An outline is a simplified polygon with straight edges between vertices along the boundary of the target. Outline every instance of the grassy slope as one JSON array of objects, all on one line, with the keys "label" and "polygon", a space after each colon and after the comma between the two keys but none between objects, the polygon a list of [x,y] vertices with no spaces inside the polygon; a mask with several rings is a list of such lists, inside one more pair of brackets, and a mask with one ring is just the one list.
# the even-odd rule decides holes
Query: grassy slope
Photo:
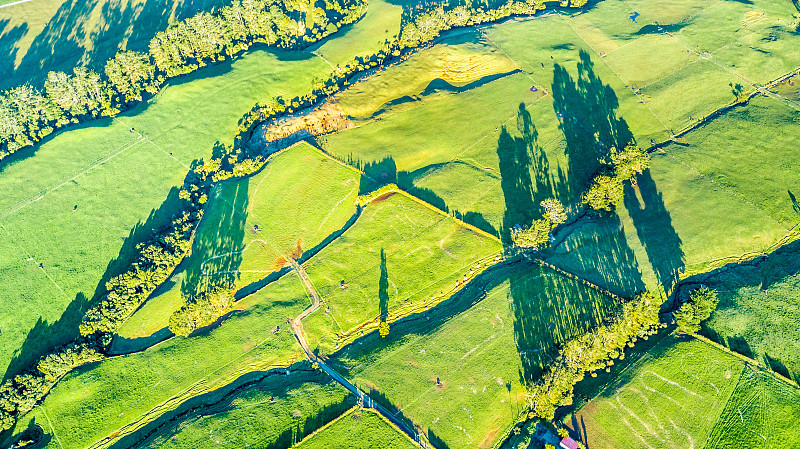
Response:
[{"label": "grassy slope", "polygon": [[305,449],[326,448],[377,449],[390,448],[394,449],[417,448],[419,446],[403,434],[377,413],[371,410],[367,409],[357,411],[354,409],[317,433],[311,436],[296,446]]},{"label": "grassy slope", "polygon": [[667,337],[649,350],[648,354],[618,375],[615,381],[566,422],[594,448],[641,448],[702,447],[735,387],[744,366],[740,360],[698,340],[680,341],[674,337]]},{"label": "grassy slope", "polygon": [[[497,253],[501,248],[500,243],[463,226],[452,218],[439,214],[400,194],[395,194],[384,200],[378,200],[367,206],[357,221],[348,231],[310,260],[305,265],[311,279],[324,302],[325,308],[313,313],[304,323],[310,346],[318,346],[322,352],[333,352],[334,332],[347,332],[381,314],[381,253],[385,251],[387,280],[385,289],[387,313],[401,307],[409,307],[449,291],[479,260]],[[343,289],[338,286],[343,279],[348,286]]]},{"label": "grassy slope", "polygon": [[324,409],[347,401],[349,394],[343,387],[333,382],[325,384],[312,383],[292,384],[286,385],[285,381],[276,381],[271,385],[250,389],[238,395],[224,410],[210,414],[203,414],[181,422],[172,424],[169,431],[161,432],[158,440],[147,446],[168,449],[189,448],[193,449],[227,447],[267,447],[277,441],[283,433],[296,427],[301,427],[308,418],[312,419]]},{"label": "grassy slope", "polygon": [[[96,1],[74,0],[34,0],[29,2],[0,9],[0,90],[29,82],[38,85],[44,80],[48,71],[55,70],[69,71],[78,64],[101,70],[106,60],[114,55],[118,49],[132,49],[146,52],[150,40],[157,32],[163,30],[171,20],[179,20],[193,15],[199,11],[208,11],[229,3],[224,0],[179,1],[157,0]],[[0,5],[14,1],[2,0]]]},{"label": "grassy slope", "polygon": [[286,265],[285,260],[292,256],[298,257],[297,247],[308,250],[322,243],[328,236],[342,228],[355,212],[355,201],[358,191],[358,172],[339,164],[306,144],[302,143],[271,158],[266,167],[253,177],[225,182],[216,187],[204,218],[196,233],[191,255],[160,291],[129,319],[119,331],[119,335],[128,338],[148,336],[166,326],[171,313],[183,304],[182,291],[190,294],[211,284],[236,289],[263,278]]},{"label": "grassy slope", "polygon": [[[75,332],[74,323],[84,305],[77,298],[92,297],[106,270],[108,262],[119,254],[122,267],[127,263],[135,238],[123,243],[122,237],[130,237],[132,227],[141,227],[136,239],[146,237],[150,225],[158,225],[168,214],[161,215],[142,226],[173,186],[179,184],[192,161],[210,155],[215,142],[231,143],[239,118],[257,102],[279,95],[290,98],[307,90],[313,77],[323,77],[332,69],[325,61],[313,54],[255,50],[232,62],[224,63],[176,80],[150,101],[118,118],[97,121],[63,132],[36,148],[35,156],[16,160],[1,168],[0,189],[9,193],[0,200],[0,251],[10,262],[4,265],[4,287],[0,287],[0,303],[10,310],[16,310],[13,315],[0,315],[0,366],[5,367],[37,321],[42,320],[40,327],[26,342],[23,356],[34,356],[51,345],[67,339]],[[323,49],[344,58],[348,51],[367,52],[387,33],[399,28],[399,9],[374,1],[371,7],[379,10],[322,44]],[[70,313],[56,326],[46,331],[41,330],[60,318],[71,302]],[[24,313],[19,314],[20,304],[25,304]],[[43,263],[43,271],[35,267]]]},{"label": "grassy slope", "polygon": [[[526,408],[525,388],[521,382],[522,378],[534,379],[548,362],[555,345],[583,331],[600,321],[613,307],[609,299],[575,281],[534,265],[522,265],[493,273],[491,284],[485,298],[480,301],[481,289],[474,288],[422,315],[411,318],[394,328],[386,340],[373,335],[345,348],[337,357],[346,375],[364,390],[377,390],[373,397],[384,396],[388,402],[402,410],[402,415],[446,444],[440,447],[488,447],[502,437],[507,428]],[[478,300],[477,304],[466,310],[470,303]],[[435,385],[438,377],[442,385]]]},{"label": "grassy slope", "polygon": [[298,355],[299,347],[288,326],[276,333],[271,332],[275,327],[284,324],[286,317],[299,314],[309,303],[300,281],[293,273],[245,299],[244,310],[233,315],[211,330],[189,338],[174,338],[136,354],[117,357],[74,371],[58,383],[45,400],[33,413],[39,423],[49,422],[50,430],[64,447],[85,447],[111,435],[116,435],[121,428],[142,419],[145,414],[161,406],[167,401],[173,401],[173,406],[192,396],[222,385],[249,371],[264,370],[276,365],[285,365]]}]

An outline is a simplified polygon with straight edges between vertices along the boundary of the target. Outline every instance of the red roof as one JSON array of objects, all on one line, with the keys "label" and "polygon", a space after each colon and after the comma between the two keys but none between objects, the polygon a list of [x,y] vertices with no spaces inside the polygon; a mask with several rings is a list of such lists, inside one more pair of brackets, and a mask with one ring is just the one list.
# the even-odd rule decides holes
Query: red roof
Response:
[{"label": "red roof", "polygon": [[568,437],[566,437],[561,440],[560,444],[561,448],[568,449],[578,449],[578,443],[572,439]]}]

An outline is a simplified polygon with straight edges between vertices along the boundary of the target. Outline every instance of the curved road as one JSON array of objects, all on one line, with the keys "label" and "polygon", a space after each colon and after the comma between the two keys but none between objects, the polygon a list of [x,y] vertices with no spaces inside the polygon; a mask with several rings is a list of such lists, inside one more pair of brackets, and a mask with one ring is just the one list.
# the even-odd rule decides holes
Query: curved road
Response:
[{"label": "curved road", "polygon": [[297,273],[305,287],[311,295],[313,299],[313,304],[305,310],[291,322],[293,333],[309,359],[314,362],[335,381],[360,398],[365,407],[371,408],[382,415],[424,448],[429,448],[428,444],[424,441],[420,439],[420,436],[414,429],[410,428],[402,421],[379,404],[375,402],[365,393],[360,390],[328,365],[310,350],[303,331],[302,320],[307,316],[319,308],[321,301],[319,295],[310,280],[303,267],[294,258],[289,258],[289,262],[292,267]]}]

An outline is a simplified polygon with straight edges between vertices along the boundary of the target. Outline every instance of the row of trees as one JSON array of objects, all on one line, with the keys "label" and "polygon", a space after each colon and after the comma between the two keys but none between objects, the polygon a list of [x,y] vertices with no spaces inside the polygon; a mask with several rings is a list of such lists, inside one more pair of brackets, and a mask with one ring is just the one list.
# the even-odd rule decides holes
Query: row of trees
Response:
[{"label": "row of trees", "polygon": [[539,250],[548,246],[552,231],[559,225],[565,222],[567,217],[563,204],[558,200],[553,198],[542,201],[540,204],[544,211],[542,218],[534,221],[529,228],[515,229],[511,229],[511,237],[515,246],[526,249]]},{"label": "row of trees", "polygon": [[582,201],[593,209],[610,211],[623,201],[623,186],[625,181],[636,182],[636,176],[650,167],[650,156],[634,144],[630,144],[621,150],[612,147],[605,161],[605,165],[593,179],[589,188],[582,197]]},{"label": "row of trees", "polygon": [[639,338],[646,338],[656,332],[660,326],[658,313],[661,301],[650,293],[643,293],[623,304],[621,312],[607,323],[568,341],[562,345],[559,355],[538,383],[531,387],[528,398],[532,416],[552,421],[557,407],[572,404],[574,385],[585,377],[585,373],[610,367],[615,359],[624,359],[624,347],[633,345]]},{"label": "row of trees", "polygon": [[237,0],[214,13],[203,12],[173,25],[158,34],[151,40],[148,53],[122,50],[107,62],[102,73],[82,67],[75,68],[71,74],[63,72],[49,72],[42,91],[26,84],[0,93],[0,160],[20,149],[34,144],[61,127],[101,116],[113,116],[134,103],[142,100],[145,93],[155,94],[166,79],[191,72],[209,64],[227,59],[244,51],[254,44],[293,48],[317,41],[358,19],[365,12],[366,2],[359,0],[327,0],[319,4],[286,0]]},{"label": "row of trees", "polygon": [[169,320],[169,327],[170,331],[177,335],[183,336],[187,336],[197,329],[212,323],[226,312],[230,310],[234,303],[234,297],[231,291],[223,288],[218,288],[203,292],[196,296],[191,298],[186,298],[184,306],[172,314]]},{"label": "row of trees", "polygon": [[[87,311],[80,326],[82,336],[74,342],[40,359],[36,367],[0,385],[0,431],[11,428],[19,416],[31,410],[65,373],[84,363],[102,359],[116,329],[172,272],[188,253],[194,231],[202,216],[211,186],[220,180],[252,174],[261,168],[266,160],[261,154],[248,152],[241,142],[257,124],[309,106],[346,86],[349,78],[361,71],[373,68],[400,54],[415,42],[419,45],[432,39],[442,31],[457,26],[497,20],[515,14],[531,13],[540,8],[521,7],[519,2],[509,2],[499,10],[465,9],[473,18],[464,22],[456,11],[423,13],[420,19],[404,27],[403,33],[413,37],[388,41],[373,55],[355,58],[342,67],[337,67],[328,79],[317,83],[308,94],[287,101],[277,97],[265,105],[257,105],[240,120],[236,144],[218,157],[194,166],[187,175],[179,196],[184,202],[170,224],[148,241],[137,245],[138,257],[129,270],[106,283],[106,292],[98,303]],[[52,75],[52,97],[26,85],[0,94],[0,159],[20,148],[33,143],[77,117],[67,117],[67,112],[92,116],[113,114],[117,105],[142,100],[144,93],[156,93],[168,74],[181,72],[180,64],[199,66],[241,52],[254,42],[290,46],[320,38],[357,19],[364,12],[364,3],[325,0],[326,19],[322,20],[319,12],[305,4],[303,12],[287,13],[286,5],[265,0],[239,0],[212,17],[223,18],[231,29],[247,30],[247,37],[233,32],[234,39],[221,42],[220,21],[206,17],[179,23],[153,39],[158,41],[148,54],[126,51],[120,52],[107,63],[104,77],[79,69],[70,76]],[[207,321],[209,315],[186,311],[186,317],[174,319],[176,333],[188,334],[187,330]],[[280,17],[281,28],[273,21],[257,15],[258,9],[252,5],[263,5],[261,11],[269,11],[270,17]],[[218,302],[208,300],[209,308],[220,309]],[[210,47],[221,51],[212,59]],[[103,93],[102,86],[112,89],[110,96]],[[237,18],[244,28],[234,28]],[[271,25],[276,41],[267,31]],[[313,17],[302,16],[308,11]],[[153,51],[159,54],[157,63]]]}]

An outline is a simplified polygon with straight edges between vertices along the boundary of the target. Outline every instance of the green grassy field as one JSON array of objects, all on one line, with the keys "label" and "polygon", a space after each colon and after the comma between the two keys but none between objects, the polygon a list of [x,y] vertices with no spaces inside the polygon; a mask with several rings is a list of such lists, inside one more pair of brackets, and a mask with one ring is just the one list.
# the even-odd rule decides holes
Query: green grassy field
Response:
[{"label": "green grassy field", "polygon": [[[73,371],[60,381],[31,416],[55,437],[51,443],[54,447],[87,447],[106,438],[113,439],[139,424],[145,424],[189,398],[229,383],[247,372],[267,370],[274,366],[286,366],[302,352],[288,326],[284,326],[286,318],[297,315],[310,304],[301,282],[293,273],[244,299],[241,311],[228,316],[212,329],[190,338],[176,337],[138,353],[113,358]],[[18,430],[24,429],[27,424],[21,420]]]},{"label": "green grassy field", "polygon": [[325,448],[378,449],[389,448],[408,449],[420,447],[415,442],[395,428],[379,414],[369,409],[353,409],[318,432],[304,440],[294,447],[306,449]]},{"label": "green grassy field", "polygon": [[795,380],[800,379],[800,330],[797,325],[800,300],[800,275],[796,274],[777,279],[767,280],[763,285],[744,285],[737,283],[730,285],[731,289],[724,289],[724,283],[709,282],[710,287],[719,289],[720,304],[709,319],[703,325],[703,333],[736,351],[753,358],[760,359],[784,376]]},{"label": "green grassy field", "polygon": [[800,393],[798,389],[763,373],[754,373],[746,369],[741,375],[739,381],[719,419],[712,430],[705,446],[706,449],[729,449],[749,447],[777,448],[794,447],[800,444],[800,427],[797,422],[797,418],[800,414]]},{"label": "green grassy field", "polygon": [[[99,120],[65,130],[36,147],[11,158],[0,167],[0,189],[7,193],[0,200],[0,253],[5,262],[2,267],[4,283],[0,290],[0,307],[11,314],[0,314],[0,367],[10,366],[12,371],[33,361],[41,352],[72,338],[77,333],[77,321],[98,287],[129,262],[134,244],[148,237],[151,228],[161,225],[171,214],[172,199],[165,201],[174,186],[180,185],[192,161],[211,155],[215,143],[231,144],[240,118],[255,104],[279,95],[289,98],[309,90],[312,78],[325,76],[332,69],[326,61],[312,53],[254,50],[236,59],[173,81],[150,101],[115,118]],[[399,27],[399,10],[379,2],[372,5],[384,12],[370,15],[322,44],[325,50],[343,55],[349,50],[366,52],[393,27]],[[351,32],[357,34],[358,46],[353,47]]]},{"label": "green grassy field", "polygon": [[269,447],[275,443],[290,445],[304,436],[307,432],[312,431],[338,416],[357,402],[344,388],[320,375],[314,376],[303,375],[309,382],[303,383],[296,379],[290,382],[283,376],[247,389],[230,400],[210,410],[202,410],[178,421],[170,422],[169,427],[163,430],[159,429],[157,437],[148,439],[147,444],[136,447],[158,447],[166,449],[228,447]]},{"label": "green grassy field", "polygon": [[191,255],[172,276],[117,332],[124,338],[145,337],[167,326],[170,314],[184,303],[183,295],[190,295],[215,285],[235,290],[258,281],[287,266],[289,257],[300,258],[304,251],[313,249],[345,225],[356,211],[355,201],[358,191],[359,175],[356,170],[342,165],[302,142],[272,157],[262,171],[252,177],[224,182],[215,187],[203,219],[196,232]]},{"label": "green grassy field", "polygon": [[324,303],[324,307],[303,320],[310,346],[328,354],[336,348],[336,334],[350,334],[364,323],[373,322],[376,326],[378,317],[391,321],[399,309],[409,309],[440,298],[465,280],[471,269],[477,269],[476,262],[499,253],[501,246],[499,242],[461,225],[453,218],[433,211],[402,194],[395,194],[374,201],[366,207],[354,225],[345,233],[304,264],[310,278]]},{"label": "green grassy field", "polygon": [[646,355],[619,374],[611,384],[573,416],[565,419],[565,423],[591,448],[644,448],[703,447],[736,386],[740,376],[750,372],[738,358],[697,340],[682,341],[670,335],[648,351]]},{"label": "green grassy field", "polygon": [[451,299],[424,314],[412,316],[398,323],[384,340],[372,333],[336,354],[338,369],[360,388],[373,392],[372,397],[400,410],[399,414],[423,430],[436,447],[488,447],[504,437],[510,425],[527,409],[524,383],[536,379],[551,358],[556,345],[600,322],[614,307],[612,300],[573,280],[565,278],[551,270],[527,263],[520,263],[491,272]]},{"label": "green grassy field", "polygon": [[[107,60],[120,49],[146,51],[151,38],[170,23],[193,15],[200,11],[209,11],[229,3],[225,0],[177,1],[153,0],[98,1],[92,2],[81,0],[35,0],[21,4],[0,8],[0,90],[28,82],[37,85],[42,83],[49,70],[69,71],[77,65],[88,66],[100,72]],[[9,3],[15,0],[1,0],[0,5]]]}]

